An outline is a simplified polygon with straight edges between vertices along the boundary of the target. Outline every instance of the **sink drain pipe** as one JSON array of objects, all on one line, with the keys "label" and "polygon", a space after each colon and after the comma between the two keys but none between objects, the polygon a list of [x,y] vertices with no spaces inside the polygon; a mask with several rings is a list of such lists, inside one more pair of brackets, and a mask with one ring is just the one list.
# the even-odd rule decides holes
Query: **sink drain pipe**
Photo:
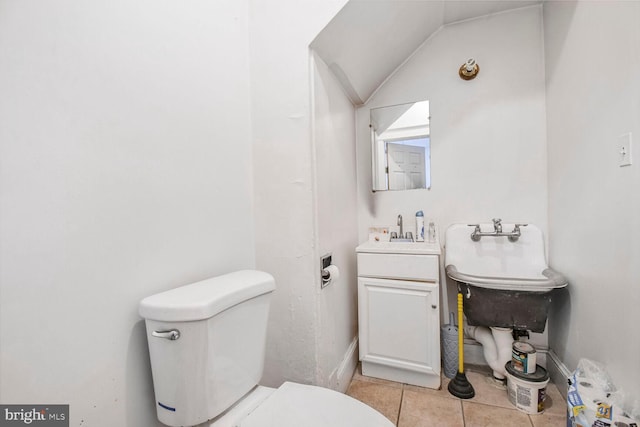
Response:
[{"label": "sink drain pipe", "polygon": [[482,345],[485,359],[493,371],[493,376],[497,379],[504,380],[506,375],[505,364],[512,358],[512,346],[513,342],[512,329],[508,328],[476,326],[465,325],[464,331],[467,336],[474,339]]}]

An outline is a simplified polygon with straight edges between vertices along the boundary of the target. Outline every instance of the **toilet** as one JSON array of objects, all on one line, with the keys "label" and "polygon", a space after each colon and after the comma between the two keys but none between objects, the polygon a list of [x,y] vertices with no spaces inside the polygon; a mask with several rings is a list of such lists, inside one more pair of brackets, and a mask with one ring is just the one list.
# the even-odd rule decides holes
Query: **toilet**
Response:
[{"label": "toilet", "polygon": [[277,389],[257,385],[263,374],[267,321],[271,294],[275,289],[275,279],[267,273],[251,270],[243,270],[191,284],[145,298],[140,303],[139,314],[145,319],[158,420],[169,426],[228,427],[337,427],[392,427],[392,423],[372,408],[346,395],[325,388],[286,382]]}]

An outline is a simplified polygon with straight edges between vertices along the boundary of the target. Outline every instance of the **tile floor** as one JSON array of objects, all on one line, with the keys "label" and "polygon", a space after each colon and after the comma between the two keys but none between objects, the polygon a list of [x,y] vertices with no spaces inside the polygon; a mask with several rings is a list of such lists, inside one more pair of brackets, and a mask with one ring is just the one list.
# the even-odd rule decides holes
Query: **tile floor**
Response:
[{"label": "tile floor", "polygon": [[490,383],[490,372],[483,367],[470,367],[465,370],[466,376],[474,388],[476,394],[474,398],[465,400],[454,397],[447,390],[449,379],[443,376],[442,386],[440,390],[436,390],[362,376],[359,365],[347,390],[347,394],[378,410],[399,427],[432,426],[436,427],[455,426],[474,427],[479,426],[504,427],[566,427],[566,404],[556,386],[550,382],[547,388],[547,399],[545,403],[545,413],[538,415],[529,415],[514,408],[508,399],[506,391],[499,389]]}]

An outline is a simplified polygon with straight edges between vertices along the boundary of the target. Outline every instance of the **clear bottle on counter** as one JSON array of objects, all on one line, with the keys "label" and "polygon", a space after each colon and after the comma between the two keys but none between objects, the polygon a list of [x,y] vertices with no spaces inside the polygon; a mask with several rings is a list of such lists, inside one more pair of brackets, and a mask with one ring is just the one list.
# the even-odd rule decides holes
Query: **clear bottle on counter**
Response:
[{"label": "clear bottle on counter", "polygon": [[436,241],[436,233],[435,226],[434,222],[429,222],[427,235],[427,239],[428,243],[435,243]]}]

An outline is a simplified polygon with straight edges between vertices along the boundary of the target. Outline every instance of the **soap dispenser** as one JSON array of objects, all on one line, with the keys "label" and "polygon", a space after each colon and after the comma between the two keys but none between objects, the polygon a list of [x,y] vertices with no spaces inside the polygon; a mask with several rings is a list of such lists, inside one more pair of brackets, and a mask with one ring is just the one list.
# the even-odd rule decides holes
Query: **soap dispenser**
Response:
[{"label": "soap dispenser", "polygon": [[424,216],[423,211],[420,211],[416,212],[416,224],[415,241],[418,242],[424,242],[425,240],[424,223]]}]

